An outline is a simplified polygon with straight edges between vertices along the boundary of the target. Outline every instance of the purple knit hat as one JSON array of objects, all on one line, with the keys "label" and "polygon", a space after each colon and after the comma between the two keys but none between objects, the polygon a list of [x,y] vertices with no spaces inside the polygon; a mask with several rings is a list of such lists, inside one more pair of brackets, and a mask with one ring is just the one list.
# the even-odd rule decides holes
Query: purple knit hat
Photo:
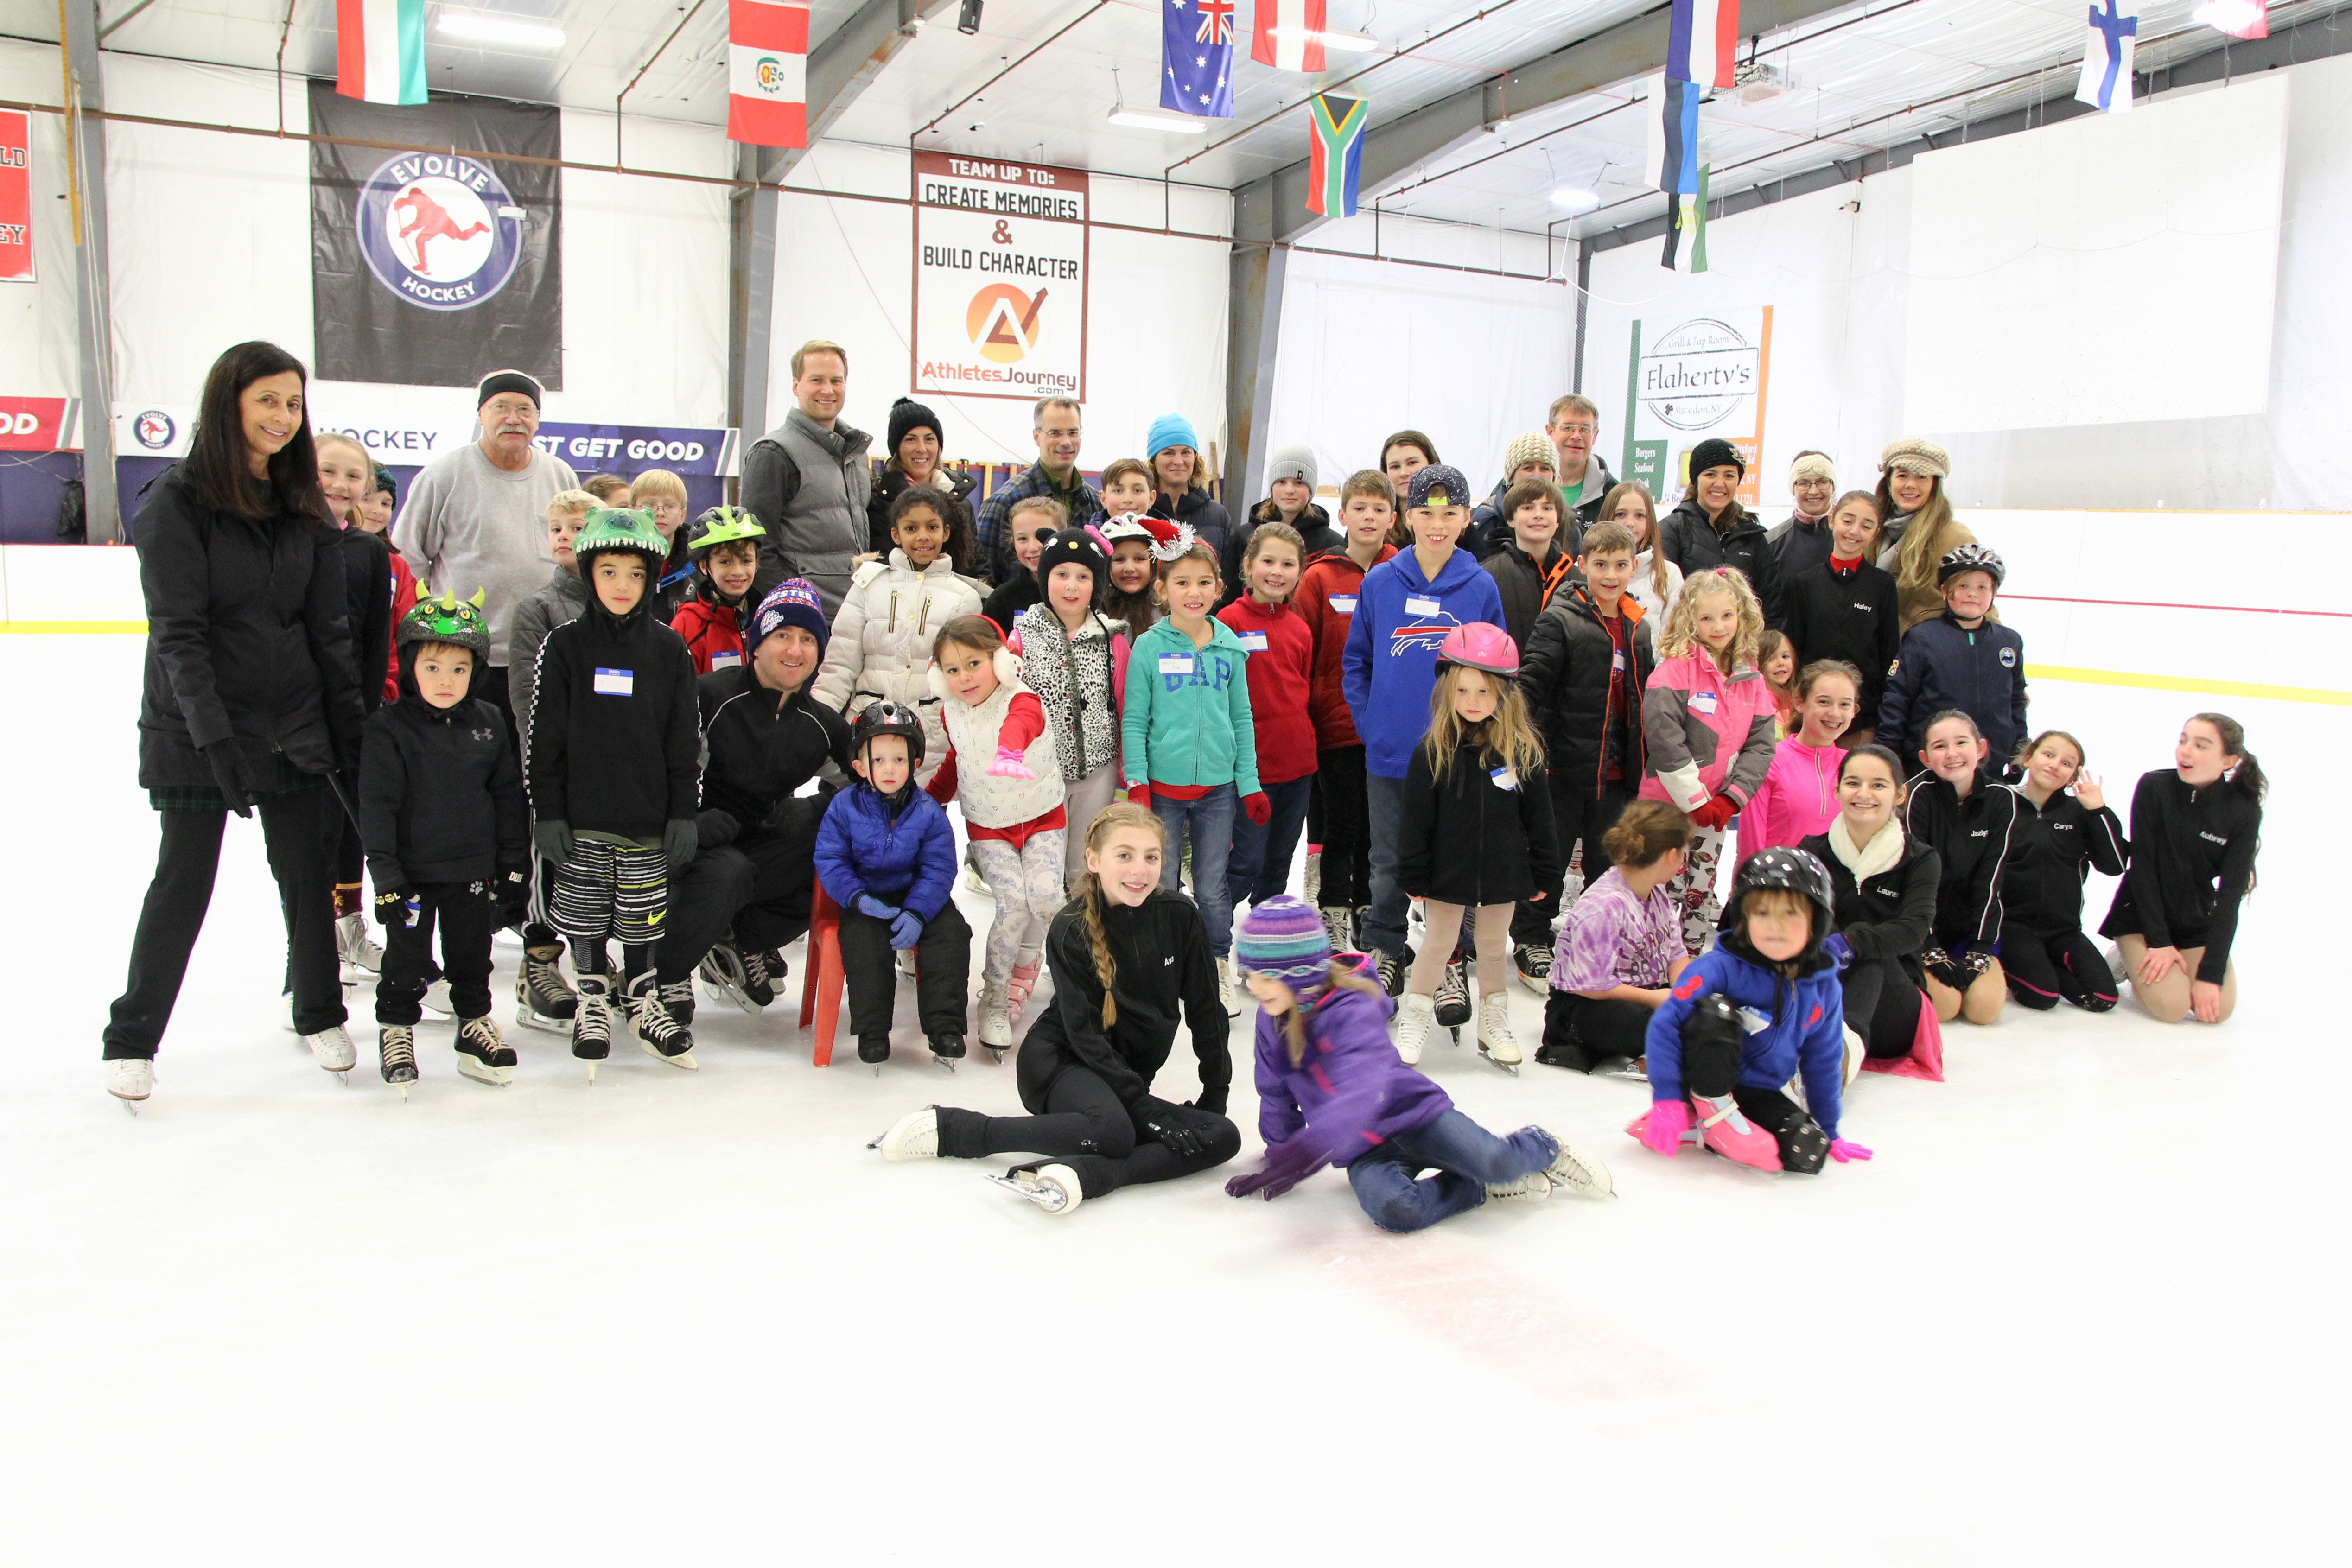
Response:
[{"label": "purple knit hat", "polygon": [[1233,954],[1234,964],[1244,972],[1267,974],[1297,990],[1322,983],[1333,957],[1328,933],[1318,909],[1299,898],[1281,894],[1254,905],[1234,931]]}]

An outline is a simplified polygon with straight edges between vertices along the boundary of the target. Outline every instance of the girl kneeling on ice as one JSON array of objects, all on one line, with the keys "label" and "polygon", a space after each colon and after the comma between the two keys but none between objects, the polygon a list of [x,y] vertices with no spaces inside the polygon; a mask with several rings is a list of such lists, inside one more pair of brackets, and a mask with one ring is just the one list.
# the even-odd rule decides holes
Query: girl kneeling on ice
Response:
[{"label": "girl kneeling on ice", "polygon": [[1254,905],[1236,934],[1235,960],[1261,1007],[1255,1029],[1255,1075],[1267,1159],[1260,1169],[1228,1180],[1230,1196],[1276,1197],[1327,1164],[1342,1165],[1363,1210],[1385,1231],[1416,1231],[1494,1197],[1542,1198],[1558,1186],[1581,1196],[1610,1196],[1614,1190],[1606,1165],[1538,1125],[1497,1137],[1458,1112],[1439,1086],[1400,1061],[1386,1034],[1390,1000],[1376,981],[1334,957],[1319,913],[1306,902],[1284,894]]},{"label": "girl kneeling on ice", "polygon": [[[1026,1116],[997,1117],[950,1107],[929,1107],[903,1116],[872,1145],[895,1162],[929,1157],[977,1158],[1018,1150],[1049,1156],[992,1177],[1055,1215],[1126,1186],[1172,1179],[1223,1165],[1239,1151],[1240,1132],[1224,1114],[1232,1073],[1225,1014],[1203,918],[1193,902],[1160,885],[1165,838],[1159,819],[1140,804],[1115,802],[1099,813],[1087,832],[1087,874],[1047,933],[1045,956],[1054,984],[1052,1005],[1028,1031],[1017,1060],[1017,1086]],[[1196,1102],[1175,1104],[1150,1092],[1174,1041],[1180,1011],[1191,1032],[1202,1088]]]},{"label": "girl kneeling on ice", "polygon": [[[1759,1169],[1815,1174],[1826,1160],[1869,1159],[1871,1151],[1836,1136],[1845,1062],[1842,1000],[1835,960],[1822,949],[1833,907],[1830,876],[1817,860],[1801,851],[1776,847],[1753,856],[1737,873],[1728,920],[1717,944],[1687,967],[1648,1026],[1646,1060],[1654,1103],[1647,1113],[1626,1129],[1654,1152],[1672,1156],[1696,1121],[1701,1143],[1722,1155]],[[1806,1106],[1801,1108],[1783,1091],[1801,1072]]]}]

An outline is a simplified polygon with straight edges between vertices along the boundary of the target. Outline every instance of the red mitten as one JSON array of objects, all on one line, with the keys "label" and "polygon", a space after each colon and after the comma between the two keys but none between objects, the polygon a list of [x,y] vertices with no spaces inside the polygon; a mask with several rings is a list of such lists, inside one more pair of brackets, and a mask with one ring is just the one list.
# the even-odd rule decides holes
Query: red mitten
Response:
[{"label": "red mitten", "polygon": [[1152,810],[1152,799],[1150,786],[1147,781],[1130,786],[1129,789],[1129,799],[1133,802],[1149,810]]},{"label": "red mitten", "polygon": [[1242,802],[1244,812],[1255,825],[1265,827],[1270,822],[1271,808],[1269,798],[1261,790],[1244,797]]},{"label": "red mitten", "polygon": [[1715,795],[1688,816],[1696,827],[1712,830],[1719,830],[1725,827],[1738,812],[1738,807],[1727,795]]}]

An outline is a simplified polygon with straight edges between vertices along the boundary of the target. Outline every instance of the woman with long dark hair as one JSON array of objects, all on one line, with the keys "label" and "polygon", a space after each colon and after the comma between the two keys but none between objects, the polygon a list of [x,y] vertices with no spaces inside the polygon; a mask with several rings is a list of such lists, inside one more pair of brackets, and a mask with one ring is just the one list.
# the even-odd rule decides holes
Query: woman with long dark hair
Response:
[{"label": "woman with long dark hair", "polygon": [[140,721],[140,778],[162,824],[158,862],[134,935],[127,989],[113,1006],[103,1045],[109,1092],[130,1103],[152,1092],[152,1064],[212,895],[226,812],[260,813],[269,862],[289,915],[295,1022],[322,1069],[341,1072],[354,1063],[339,975],[322,813],[341,809],[329,792],[330,776],[356,764],[362,713],[352,658],[338,532],[322,493],[306,407],[307,374],[301,362],[273,344],[252,340],[226,350],[208,372],[187,457],[154,484],[133,525],[149,630]]}]

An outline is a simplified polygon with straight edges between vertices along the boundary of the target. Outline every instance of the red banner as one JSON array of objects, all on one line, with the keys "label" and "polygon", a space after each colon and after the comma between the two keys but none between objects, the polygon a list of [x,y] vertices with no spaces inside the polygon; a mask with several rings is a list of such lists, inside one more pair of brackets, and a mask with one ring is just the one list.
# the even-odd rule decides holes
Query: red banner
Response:
[{"label": "red banner", "polygon": [[0,280],[32,281],[35,277],[30,220],[31,214],[29,113],[24,111],[0,110]]},{"label": "red banner", "polygon": [[26,397],[0,395],[0,451],[49,452],[61,449],[63,426],[68,400],[61,398]]}]

